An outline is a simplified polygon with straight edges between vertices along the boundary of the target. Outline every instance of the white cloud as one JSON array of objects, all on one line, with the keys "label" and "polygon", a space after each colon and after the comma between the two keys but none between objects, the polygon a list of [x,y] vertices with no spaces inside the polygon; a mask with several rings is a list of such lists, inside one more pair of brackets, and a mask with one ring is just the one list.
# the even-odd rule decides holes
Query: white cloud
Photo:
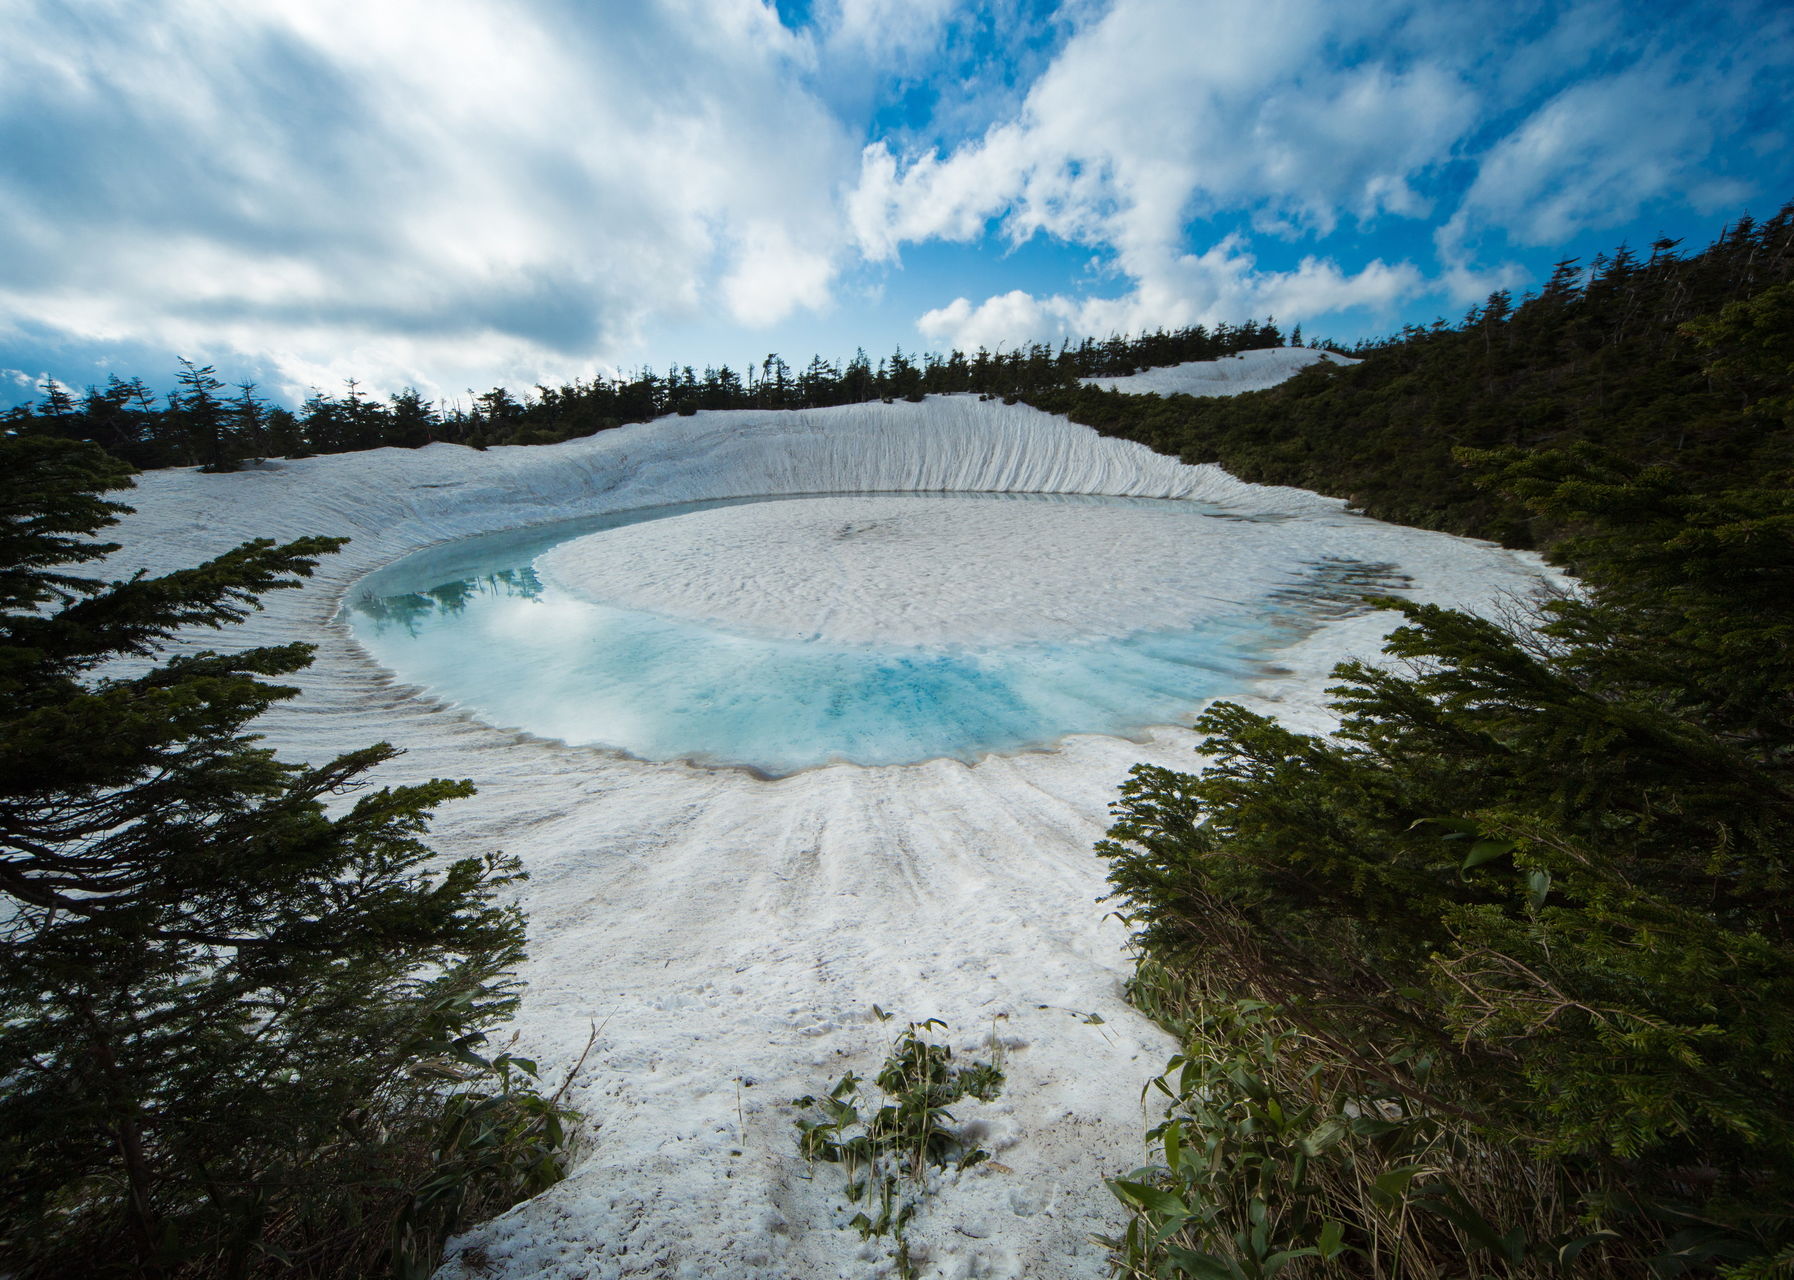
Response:
[{"label": "white cloud", "polygon": [[1013,125],[992,129],[977,146],[956,153],[947,161],[931,153],[915,158],[902,173],[887,143],[879,142],[867,146],[862,154],[861,181],[848,198],[849,218],[862,253],[873,262],[894,259],[901,243],[938,239],[966,242],[982,235],[988,221],[1013,203],[1028,164],[1023,131]]},{"label": "white cloud", "polygon": [[1624,222],[1664,195],[1692,194],[1700,205],[1733,204],[1744,194],[1741,183],[1702,176],[1718,136],[1751,84],[1748,65],[1685,67],[1677,57],[1658,53],[1608,75],[1572,84],[1547,100],[1489,149],[1452,220],[1440,231],[1440,243],[1447,251],[1485,228],[1500,227],[1515,241],[1539,246],[1560,244],[1582,230]]},{"label": "white cloud", "polygon": [[[283,391],[354,375],[383,387],[535,382],[631,363],[678,331],[733,342],[738,326],[836,335],[835,312],[874,299],[913,245],[974,245],[995,283],[940,285],[920,326],[931,342],[969,344],[1277,315],[1291,324],[1354,309],[1378,319],[1424,296],[1467,300],[1521,280],[1501,241],[1539,245],[1675,203],[1716,212],[1759,192],[1711,157],[1727,138],[1760,142],[1754,172],[1771,170],[1794,25],[1769,4],[1741,3],[1645,25],[1622,0],[1435,5],[1416,0],[1064,0],[1051,15],[1033,0],[816,0],[810,25],[787,30],[767,0],[158,0],[0,0],[0,356],[28,368],[58,345],[96,363],[162,350],[270,370]],[[994,250],[1038,237],[1080,250],[1059,279],[1041,280],[1041,254],[1017,254],[1006,276]],[[1423,273],[1398,237],[1434,254]],[[932,288],[924,264],[901,292]]]},{"label": "white cloud", "polygon": [[[1122,297],[1036,297],[1011,290],[975,305],[964,297],[923,317],[925,336],[1015,340],[1049,331],[1174,325],[1227,312],[1235,319],[1270,309],[1304,319],[1351,307],[1382,311],[1426,291],[1460,299],[1517,281],[1512,263],[1479,263],[1472,238],[1494,226],[1523,244],[1552,244],[1587,228],[1613,225],[1672,195],[1704,210],[1738,200],[1744,185],[1704,169],[1743,102],[1789,60],[1788,21],[1744,7],[1695,33],[1638,25],[1610,0],[1555,7],[1431,6],[1399,0],[1340,5],[1317,0],[1274,0],[1252,5],[1181,0],[1118,0],[1075,33],[1014,114],[955,149],[902,154],[879,142],[862,152],[860,182],[849,201],[854,237],[869,259],[895,260],[906,243],[977,240],[993,229],[1017,244],[1037,235],[1096,249],[1130,287]],[[1291,242],[1413,221],[1416,234],[1442,203],[1451,220],[1437,239],[1440,273],[1429,281],[1412,263],[1376,261],[1354,272],[1313,256],[1284,271],[1262,271],[1229,234],[1237,224]],[[1192,228],[1219,220],[1209,245],[1191,244]]]},{"label": "white cloud", "polygon": [[1372,58],[1348,67],[1328,58],[1328,48],[1386,19],[1389,5],[1329,6],[1314,0],[1286,0],[1262,6],[1191,5],[1173,0],[1119,0],[1069,42],[1031,90],[1020,112],[954,152],[898,156],[880,142],[863,151],[860,182],[848,203],[861,252],[876,261],[897,257],[902,244],[936,239],[975,241],[994,224],[1014,243],[1042,234],[1112,252],[1114,270],[1134,284],[1122,299],[1030,298],[1012,291],[974,307],[966,298],[927,314],[921,328],[930,339],[1040,336],[1044,327],[1136,329],[1216,317],[1219,308],[1279,303],[1325,310],[1361,305],[1382,309],[1418,288],[1418,272],[1377,262],[1353,275],[1315,259],[1282,273],[1259,273],[1234,241],[1191,255],[1185,248],[1191,220],[1251,208],[1257,229],[1289,237],[1331,232],[1343,218],[1418,217],[1430,210],[1413,179],[1445,161],[1477,113],[1476,95],[1446,68]]},{"label": "white cloud", "polygon": [[797,246],[783,227],[771,222],[758,222],[748,227],[740,239],[733,269],[722,279],[722,291],[735,318],[746,325],[764,327],[780,321],[800,306],[819,310],[829,302],[829,285],[834,272],[830,257]]},{"label": "white cloud", "polygon": [[1031,341],[1090,335],[1124,334],[1201,324],[1212,325],[1280,315],[1286,323],[1357,308],[1387,320],[1399,305],[1427,287],[1422,273],[1410,263],[1390,264],[1377,260],[1349,275],[1332,262],[1308,256],[1292,271],[1261,271],[1238,237],[1229,237],[1201,254],[1185,254],[1156,266],[1120,297],[1037,297],[1018,289],[974,304],[964,296],[922,315],[917,327],[930,342],[962,349],[1013,347]]},{"label": "white cloud", "polygon": [[831,59],[848,57],[886,68],[909,69],[937,48],[946,26],[957,6],[956,0],[831,0],[816,17]]},{"label": "white cloud", "polygon": [[927,341],[941,347],[970,351],[1018,346],[1029,341],[1050,338],[1065,333],[1078,307],[1075,301],[1059,296],[1042,299],[1020,289],[991,297],[976,306],[962,296],[943,307],[931,310],[920,317],[917,327]]},{"label": "white cloud", "polygon": [[1438,66],[1334,65],[1325,56],[1329,41],[1351,35],[1378,6],[1355,7],[1349,21],[1341,7],[1300,0],[1251,7],[1229,4],[1194,6],[1169,0],[1122,0],[1075,37],[1032,89],[1020,114],[946,157],[931,153],[898,158],[878,144],[864,154],[855,229],[872,255],[887,255],[894,244],[935,235],[964,238],[1000,211],[1016,239],[1041,231],[1076,241],[1175,243],[1189,217],[1248,205],[1328,231],[1342,213],[1360,217],[1425,211],[1410,178],[1443,160],[1475,116],[1476,96],[1455,76]]},{"label": "white cloud", "polygon": [[0,235],[14,250],[0,269],[0,320],[51,328],[73,339],[161,344],[171,352],[235,352],[274,363],[289,387],[355,375],[382,385],[568,377],[630,358],[645,329],[721,307],[748,326],[829,304],[831,279],[850,249],[837,195],[857,152],[845,129],[799,82],[816,53],[758,0],[674,0],[583,8],[545,0],[498,6],[476,0],[276,0],[256,5],[176,0],[150,7],[77,0],[69,4],[12,5],[0,73]]}]

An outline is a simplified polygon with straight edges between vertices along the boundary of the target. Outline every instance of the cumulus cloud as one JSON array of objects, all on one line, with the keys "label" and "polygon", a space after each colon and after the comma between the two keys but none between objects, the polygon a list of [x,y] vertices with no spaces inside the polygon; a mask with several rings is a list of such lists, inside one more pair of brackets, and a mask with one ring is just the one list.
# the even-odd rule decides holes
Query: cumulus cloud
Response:
[{"label": "cumulus cloud", "polygon": [[975,304],[963,296],[920,317],[917,328],[932,342],[966,350],[1012,346],[1032,340],[1143,332],[1154,328],[1238,322],[1248,317],[1312,317],[1357,307],[1385,316],[1426,287],[1424,275],[1412,263],[1388,264],[1378,259],[1349,275],[1333,262],[1309,255],[1292,271],[1260,270],[1239,236],[1232,236],[1200,254],[1184,255],[1155,269],[1125,294],[1113,297],[1036,296],[1017,289]]},{"label": "cumulus cloud", "polygon": [[939,346],[971,351],[981,348],[996,350],[1031,339],[1066,332],[1079,304],[1060,295],[1042,299],[1019,288],[974,304],[963,295],[945,306],[927,311],[918,320],[918,329],[926,339]]},{"label": "cumulus cloud", "polygon": [[835,58],[850,57],[884,67],[913,68],[938,47],[947,26],[957,7],[956,0],[829,0],[815,19],[830,55]]},{"label": "cumulus cloud", "polygon": [[953,151],[900,156],[882,142],[866,147],[848,212],[861,251],[877,261],[897,258],[903,244],[937,238],[972,242],[995,229],[1016,244],[1038,233],[1105,251],[1134,288],[1122,298],[1027,298],[1015,291],[974,306],[967,298],[928,313],[920,327],[933,340],[1017,341],[1048,332],[1139,328],[1250,314],[1233,308],[1281,303],[1314,312],[1357,306],[1383,308],[1417,289],[1418,271],[1377,262],[1354,273],[1313,258],[1293,270],[1260,273],[1234,238],[1189,253],[1186,232],[1192,221],[1248,207],[1256,230],[1289,237],[1331,233],[1344,217],[1419,216],[1430,208],[1413,179],[1443,162],[1475,116],[1477,102],[1463,82],[1438,65],[1369,58],[1345,66],[1329,49],[1390,20],[1393,5],[1329,6],[1314,0],[1279,0],[1267,6],[1191,5],[1170,0],[1120,0],[1071,39],[1030,91],[1020,113]]},{"label": "cumulus cloud", "polygon": [[816,49],[814,85],[844,119],[869,122],[868,136],[888,138],[906,150],[920,139],[953,142],[982,133],[992,122],[1012,112],[1071,32],[1110,0],[815,0],[800,34]]},{"label": "cumulus cloud", "polygon": [[1639,14],[1631,0],[1485,0],[1454,6],[1414,0],[816,0],[794,28],[765,0],[60,0],[0,0],[0,359],[98,371],[104,354],[153,376],[180,353],[251,371],[288,393],[353,375],[385,389],[556,380],[635,360],[681,331],[733,342],[745,328],[787,347],[793,329],[874,344],[890,336],[872,303],[919,246],[966,245],[984,284],[915,273],[887,293],[911,299],[931,343],[973,345],[1275,315],[1288,324],[1348,313],[1381,325],[1402,309],[1522,283],[1514,253],[1675,205],[1713,211],[1765,196],[1749,179],[1786,165],[1781,85],[1794,67],[1794,18],[1766,0]]},{"label": "cumulus cloud", "polygon": [[[1123,296],[1004,293],[978,303],[963,297],[922,317],[922,333],[937,340],[1019,341],[1061,332],[1123,330],[1275,311],[1304,318],[1355,308],[1376,315],[1424,292],[1459,298],[1516,279],[1513,263],[1479,261],[1467,241],[1493,227],[1520,244],[1551,243],[1590,227],[1608,226],[1671,194],[1708,208],[1739,197],[1746,188],[1711,169],[1712,153],[1742,106],[1791,61],[1786,20],[1755,6],[1737,6],[1688,31],[1631,22],[1621,5],[1599,0],[1568,6],[1430,6],[1398,0],[1336,6],[1319,0],[1272,0],[1251,6],[1178,0],[1117,0],[1071,37],[1015,113],[958,147],[901,153],[882,141],[866,147],[848,212],[857,244],[871,260],[898,261],[904,244],[1001,236],[1016,245],[1039,235],[1091,248],[1130,287]],[[1434,275],[1405,260],[1345,269],[1320,254],[1276,270],[1258,268],[1234,227],[1295,244],[1406,223],[1420,251],[1435,218],[1446,218]],[[1213,228],[1206,246],[1191,229]]]},{"label": "cumulus cloud", "polygon": [[786,229],[777,223],[762,221],[749,225],[740,237],[733,268],[722,280],[722,291],[733,314],[745,324],[764,327],[783,319],[799,306],[819,309],[827,303],[834,269],[830,256],[796,245]]},{"label": "cumulus cloud", "polygon": [[[1032,89],[1019,119],[996,126],[982,139],[950,155],[908,157],[899,178],[895,159],[870,148],[865,163],[869,185],[882,188],[895,220],[907,233],[932,227],[940,234],[964,234],[971,188],[988,211],[1008,205],[1014,234],[1043,230],[1072,237],[1112,230],[1117,214],[1179,228],[1185,216],[1246,202],[1299,220],[1331,224],[1342,210],[1366,215],[1416,206],[1407,178],[1444,158],[1474,113],[1474,97],[1449,72],[1432,65],[1400,66],[1374,61],[1344,67],[1326,55],[1330,40],[1341,34],[1341,7],[1300,0],[1257,6],[1192,6],[1172,0],[1122,0],[1073,40]],[[1352,6],[1358,20],[1389,5]]]},{"label": "cumulus cloud", "polygon": [[178,0],[151,6],[76,0],[58,5],[11,3],[0,71],[0,237],[14,248],[0,267],[0,317],[53,329],[72,341],[160,344],[172,352],[270,356],[288,385],[356,375],[394,385],[448,376],[525,382],[580,373],[629,353],[646,326],[718,308],[750,327],[824,305],[847,245],[835,192],[858,150],[845,129],[801,84],[815,51],[756,0],[676,0],[591,6],[544,0],[498,6],[473,0],[274,0],[256,5]]}]

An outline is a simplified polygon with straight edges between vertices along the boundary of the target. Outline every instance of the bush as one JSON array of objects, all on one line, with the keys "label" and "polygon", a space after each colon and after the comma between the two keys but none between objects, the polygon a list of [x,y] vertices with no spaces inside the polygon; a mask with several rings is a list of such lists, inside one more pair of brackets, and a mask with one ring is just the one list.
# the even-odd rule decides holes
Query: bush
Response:
[{"label": "bush", "polygon": [[[1276,1031],[1330,1054],[1344,1114],[1377,1115],[1386,1102],[1439,1128],[1453,1151],[1519,1152],[1550,1174],[1540,1185],[1576,1188],[1555,1216],[1500,1220],[1492,1239],[1513,1238],[1522,1272],[1562,1243],[1600,1233],[1599,1257],[1646,1256],[1657,1274],[1724,1259],[1771,1258],[1794,1243],[1794,1083],[1785,1071],[1794,1043],[1794,731],[1789,719],[1794,501],[1785,487],[1712,496],[1686,492],[1665,472],[1598,468],[1589,458],[1510,458],[1502,482],[1583,533],[1562,548],[1587,573],[1589,596],[1552,603],[1535,632],[1433,607],[1386,601],[1407,618],[1386,646],[1398,669],[1347,663],[1336,671],[1341,727],[1331,740],[1296,734],[1237,706],[1219,703],[1197,723],[1213,762],[1200,776],[1140,766],[1125,786],[1108,842],[1112,883],[1151,960],[1214,992],[1189,1015],[1210,1055],[1228,1002],[1259,1001]],[[1474,1206],[1502,1198],[1476,1159],[1451,1192]]]}]

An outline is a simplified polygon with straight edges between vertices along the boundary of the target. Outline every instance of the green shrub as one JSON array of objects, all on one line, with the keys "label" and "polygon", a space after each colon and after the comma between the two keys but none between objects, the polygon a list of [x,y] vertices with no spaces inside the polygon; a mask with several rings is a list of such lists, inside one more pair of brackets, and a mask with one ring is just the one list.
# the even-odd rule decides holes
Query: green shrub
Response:
[{"label": "green shrub", "polygon": [[[1386,644],[1390,665],[1343,664],[1332,692],[1342,723],[1330,739],[1297,734],[1233,704],[1219,703],[1198,721],[1210,763],[1200,775],[1140,766],[1124,787],[1108,842],[1112,883],[1151,963],[1202,994],[1185,1015],[1194,1054],[1238,1056],[1239,1035],[1217,1033],[1242,999],[1319,1073],[1321,1110],[1364,1117],[1388,1105],[1437,1130],[1462,1167],[1442,1195],[1515,1247],[1500,1266],[1525,1274],[1584,1236],[1600,1237],[1579,1267],[1638,1260],[1658,1276],[1731,1264],[1758,1275],[1794,1243],[1794,490],[1783,481],[1711,492],[1666,467],[1640,468],[1583,448],[1560,454],[1488,453],[1475,458],[1514,499],[1573,533],[1556,550],[1583,575],[1584,590],[1512,626],[1435,607],[1385,600],[1406,619]],[[1500,1214],[1499,1153],[1518,1152],[1552,1209]],[[1344,1222],[1346,1244],[1362,1248],[1343,1207],[1310,1212],[1286,1185],[1276,1222]],[[1214,1112],[1183,1107],[1199,1133],[1225,1133],[1240,1099],[1212,1080]]]},{"label": "green shrub", "polygon": [[[1344,722],[1332,741],[1296,734],[1239,707],[1220,703],[1198,721],[1212,764],[1199,776],[1140,766],[1124,787],[1110,841],[1111,881],[1151,958],[1212,983],[1226,1000],[1263,1000],[1281,1022],[1390,1089],[1466,1149],[1514,1149],[1551,1162],[1580,1196],[1557,1224],[1521,1223],[1527,1241],[1570,1236],[1579,1222],[1660,1260],[1760,1256],[1788,1245],[1794,1178],[1794,918],[1789,733],[1772,734],[1760,699],[1784,696],[1789,667],[1746,645],[1758,664],[1734,679],[1759,691],[1754,708],[1734,707],[1722,663],[1743,630],[1774,623],[1776,605],[1704,638],[1688,631],[1689,600],[1660,617],[1599,599],[1560,602],[1538,638],[1451,611],[1409,604],[1388,648],[1403,671],[1347,663],[1335,691]],[[1662,660],[1672,640],[1697,654],[1676,679]],[[1428,1063],[1424,1082],[1404,1064]]]},{"label": "green shrub", "polygon": [[1147,1090],[1165,1099],[1165,1116],[1147,1135],[1162,1161],[1108,1183],[1131,1216],[1124,1233],[1106,1241],[1119,1272],[1132,1277],[1193,1277],[1203,1280],[1264,1280],[1281,1274],[1428,1277],[1560,1275],[1574,1263],[1577,1274],[1636,1274],[1642,1260],[1612,1233],[1584,1219],[1582,1190],[1569,1169],[1511,1143],[1489,1140],[1434,1095],[1435,1063],[1428,1055],[1341,1053],[1338,1043],[1312,1034],[1285,1010],[1259,1000],[1232,998],[1213,985],[1149,959],[1142,962],[1129,992],[1137,1004],[1180,1035],[1185,1047]]}]

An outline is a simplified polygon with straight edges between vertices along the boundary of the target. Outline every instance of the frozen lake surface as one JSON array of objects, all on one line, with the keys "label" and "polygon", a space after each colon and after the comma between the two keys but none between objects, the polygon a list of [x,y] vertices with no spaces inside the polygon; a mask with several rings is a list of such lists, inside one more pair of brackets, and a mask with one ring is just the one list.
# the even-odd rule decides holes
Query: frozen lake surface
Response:
[{"label": "frozen lake surface", "polygon": [[651,509],[459,541],[417,553],[371,576],[350,596],[357,639],[383,666],[486,722],[573,744],[613,747],[641,758],[741,765],[775,777],[829,762],[888,766],[1044,747],[1073,732],[1124,735],[1189,718],[1204,701],[1249,688],[1276,649],[1353,604],[1357,592],[1403,585],[1391,566],[1333,557],[1308,528],[1193,501],[1077,495],[835,495]]}]

